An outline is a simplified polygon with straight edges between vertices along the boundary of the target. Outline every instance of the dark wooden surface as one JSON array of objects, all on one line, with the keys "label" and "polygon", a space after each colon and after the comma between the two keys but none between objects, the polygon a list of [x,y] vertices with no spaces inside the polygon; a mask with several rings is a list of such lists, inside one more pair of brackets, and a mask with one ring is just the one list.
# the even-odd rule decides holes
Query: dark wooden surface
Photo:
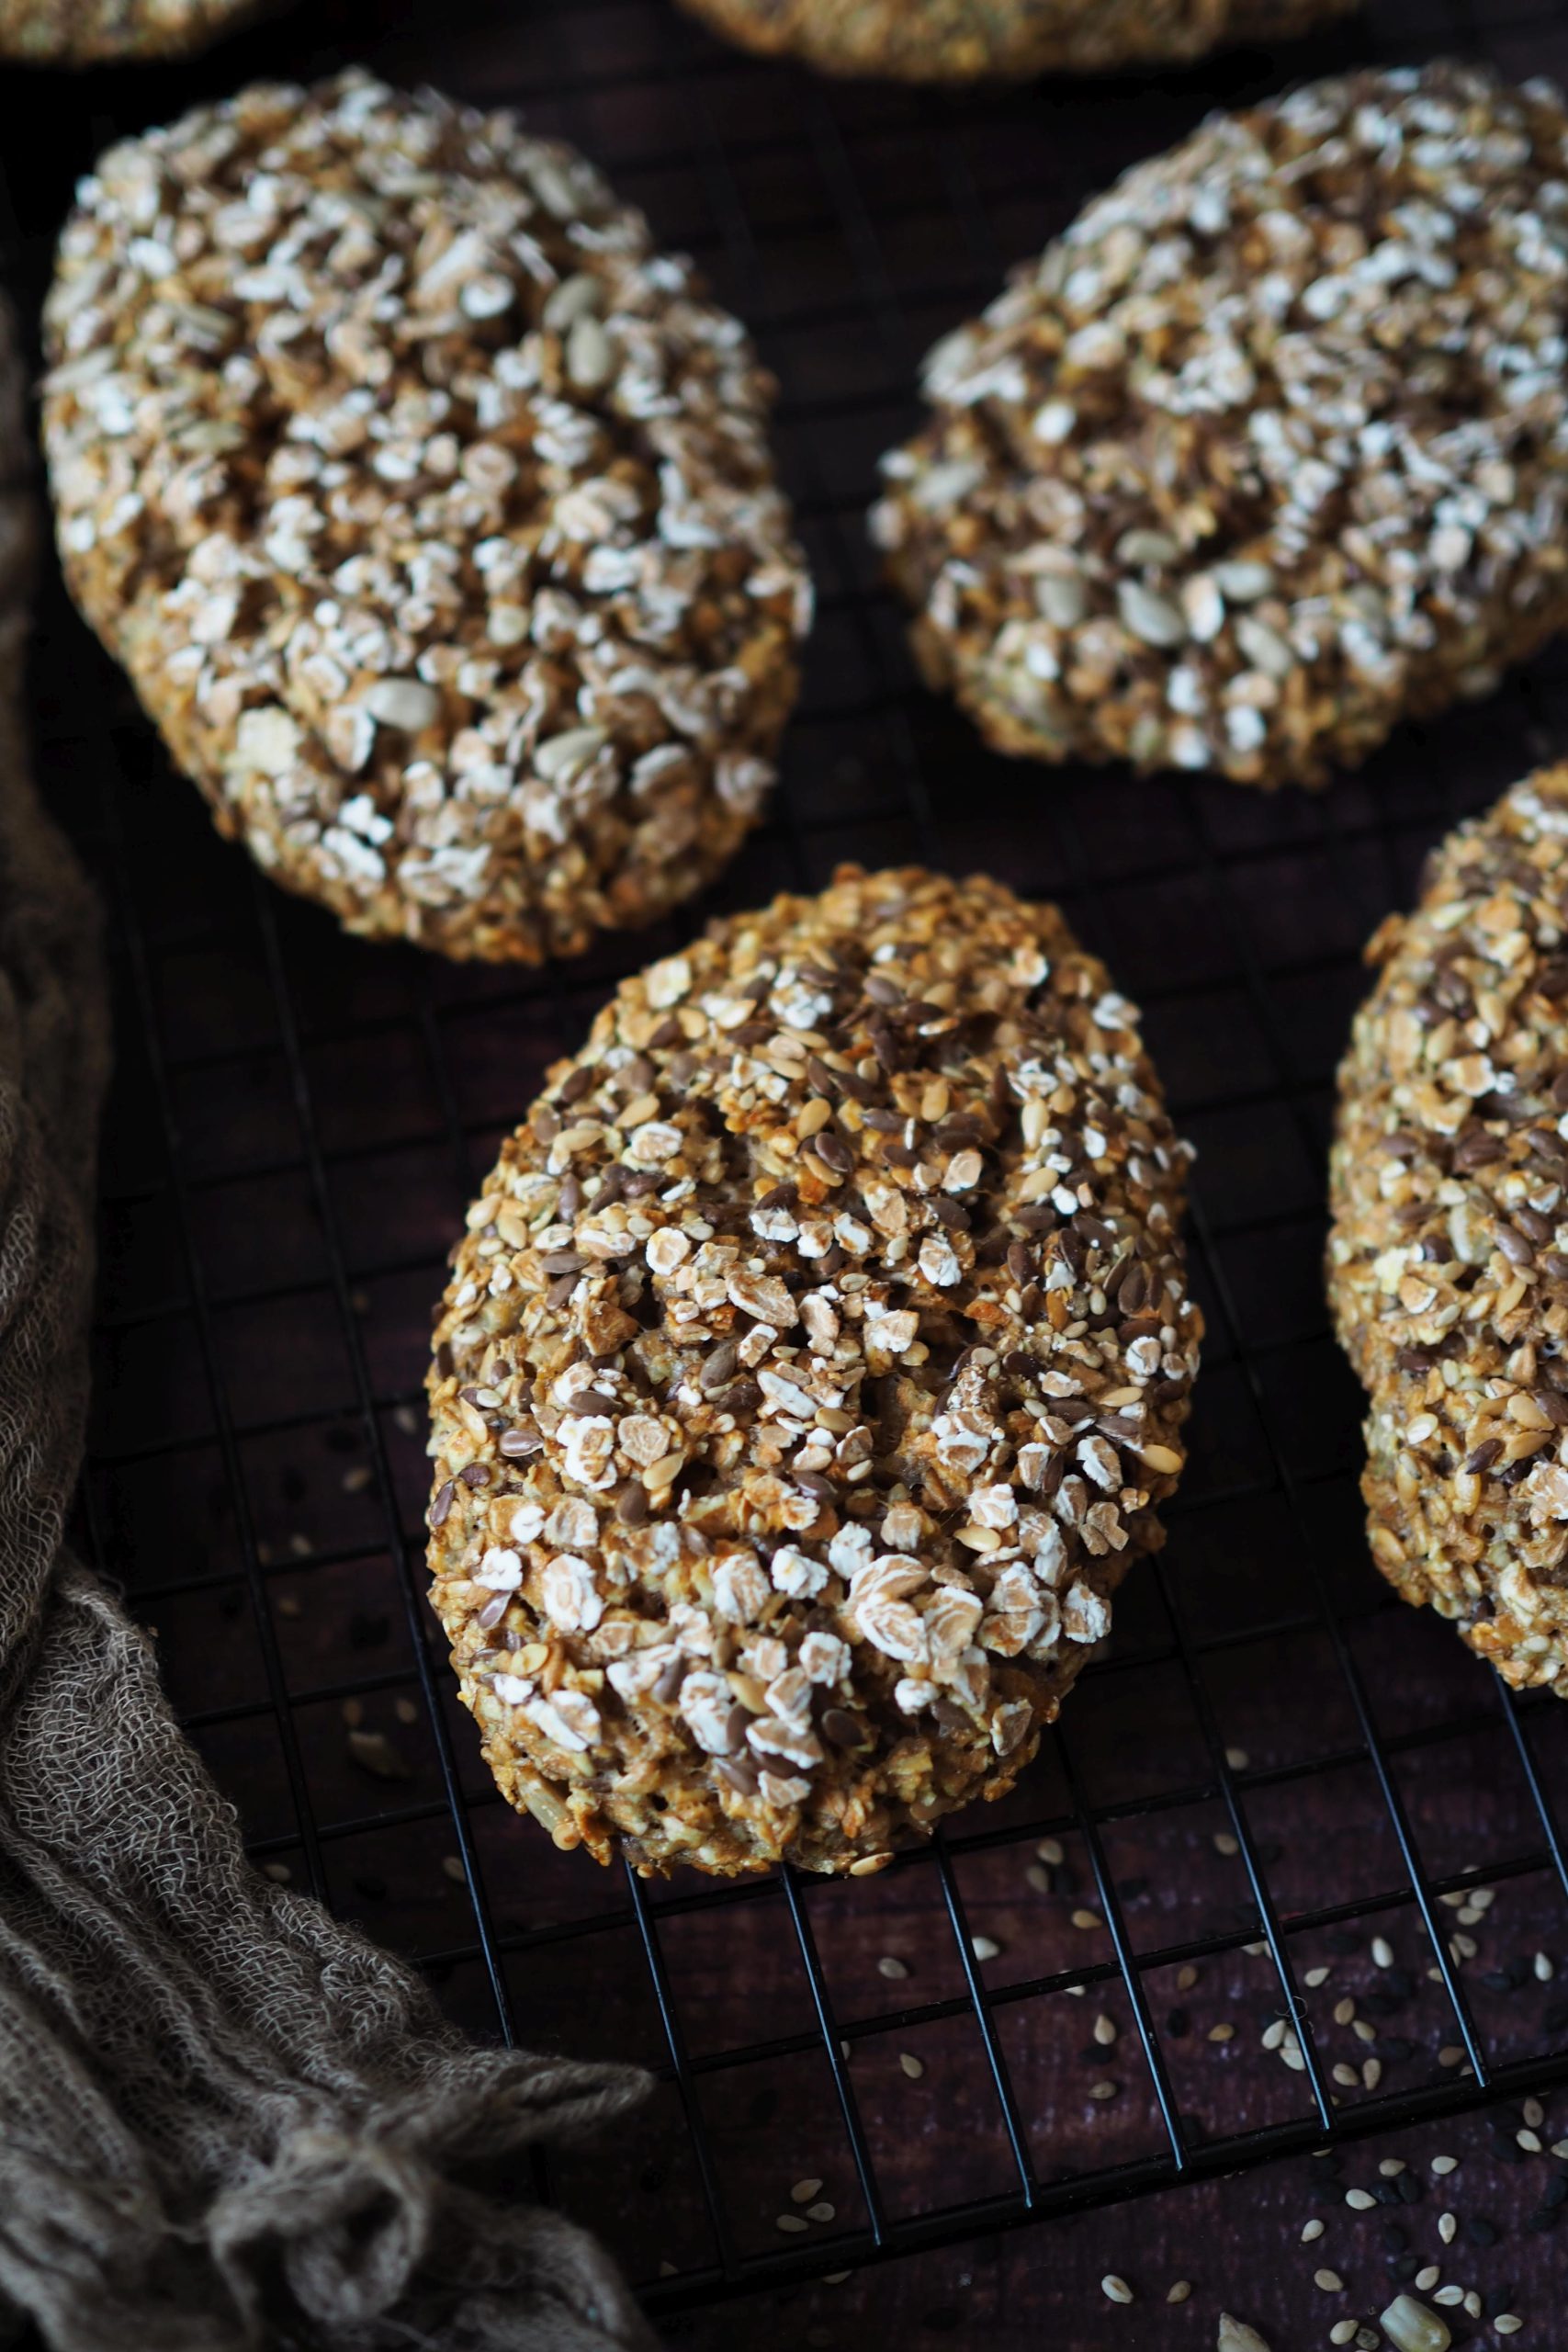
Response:
[{"label": "dark wooden surface", "polygon": [[[995,2049],[986,2052],[933,1860],[805,1901],[886,2214],[959,2242],[852,2277],[666,2315],[672,2344],[919,2345],[1210,2346],[1221,2305],[1254,2320],[1283,2352],[1388,2300],[1391,2262],[1416,2256],[1529,2315],[1521,2344],[1562,2345],[1561,2239],[1529,2227],[1556,2168],[1543,2154],[1505,2165],[1481,2120],[1397,2131],[1347,2153],[1337,2188],[1307,2157],[991,2237],[964,2233],[964,2206],[1014,2195],[1019,2173],[989,2056],[1006,2071],[1019,2140],[1045,2188],[1167,2152],[1156,2088],[1112,1947],[1084,1831],[1093,1824],[1173,2105],[1198,2154],[1269,2124],[1315,2133],[1306,2083],[1261,2045],[1283,2005],[1221,1783],[1233,1750],[1236,1804],[1326,2067],[1380,2062],[1382,2081],[1335,2086],[1345,2111],[1462,2082],[1438,2054],[1460,2039],[1411,1898],[1411,1868],[1496,1889],[1458,1965],[1486,2064],[1560,2069],[1568,2041],[1568,1909],[1525,1766],[1559,1805],[1568,1786],[1568,1709],[1527,1709],[1517,1736],[1492,1681],[1438,1625],[1394,1608],[1367,1564],[1355,1493],[1357,1397],[1326,1335],[1318,1277],[1328,1082],[1361,981],[1359,946],[1455,814],[1481,805],[1559,741],[1565,669],[1552,653],[1492,703],[1404,738],[1322,800],[1010,767],[916,688],[861,528],[877,454],[909,425],[916,358],[1122,165],[1180,135],[1207,107],[1348,60],[1481,47],[1519,73],[1568,62],[1568,15],[1531,1],[1490,15],[1393,0],[1312,51],[1225,60],[1191,76],[958,97],[821,85],[723,52],[658,0],[421,0],[392,17],[339,1],[283,15],[191,67],[143,75],[0,78],[12,284],[31,316],[73,179],[105,140],[260,74],[305,77],[353,57],[476,100],[513,102],[592,152],[750,322],[784,387],[778,438],[823,605],[780,806],[711,902],[739,906],[855,857],[989,866],[1066,906],[1137,997],[1199,1161],[1193,1258],[1212,1331],[1168,1553],[1127,1589],[1114,1638],[1022,1790],[953,1825],[950,1892],[981,1937]],[[476,2032],[643,2061],[665,2072],[646,2113],[612,2146],[559,2161],[554,2192],[601,2225],[667,2307],[716,2262],[694,2124],[735,2263],[795,2250],[791,2185],[818,2177],[835,2214],[803,2233],[825,2267],[847,2262],[867,2218],[783,1889],[699,1901],[690,1882],[651,1894],[670,2013],[661,2017],[626,1882],[553,1850],[493,1799],[416,1597],[423,1465],[420,1389],[431,1299],[473,1179],[617,975],[672,943],[668,930],[547,976],[456,971],[348,942],[220,846],[48,574],[40,605],[34,715],[46,786],[101,877],[112,921],[119,1060],[106,1136],[101,1338],[84,1540],[158,1630],[169,1685],[266,1862],[425,1962],[450,2011]],[[1402,2156],[1427,2184],[1402,2253],[1341,2196]],[[1499,2238],[1440,2248],[1427,2158],[1463,2154],[1449,2203]],[[497,1965],[489,1970],[447,1794],[456,1788]],[[694,2065],[689,2112],[669,2075],[671,2018]],[[384,1734],[376,1777],[348,1731]],[[1123,2310],[1100,2293],[1108,2270],[1138,2292]],[[1350,1997],[1376,2041],[1333,2019]],[[1495,2340],[1460,2312],[1454,2339]]]}]

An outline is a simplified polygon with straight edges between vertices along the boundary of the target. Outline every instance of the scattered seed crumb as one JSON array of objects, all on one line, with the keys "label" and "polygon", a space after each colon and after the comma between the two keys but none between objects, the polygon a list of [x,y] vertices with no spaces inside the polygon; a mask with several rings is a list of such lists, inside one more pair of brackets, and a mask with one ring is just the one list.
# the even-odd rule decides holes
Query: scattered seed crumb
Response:
[{"label": "scattered seed crumb", "polygon": [[1052,1883],[1048,1870],[1039,1863],[1031,1863],[1025,1871],[1026,1882],[1033,1891],[1043,1894],[1049,1894],[1052,1890]]},{"label": "scattered seed crumb", "polygon": [[823,2285],[834,2286],[846,2282],[853,2274],[852,2270],[843,2270],[823,2276]]},{"label": "scattered seed crumb", "polygon": [[412,1767],[385,1733],[355,1729],[348,1733],[347,1745],[353,1759],[374,1777],[389,1781],[409,1781],[412,1776]]},{"label": "scattered seed crumb", "polygon": [[1544,1951],[1537,1951],[1533,1957],[1532,1967],[1535,1978],[1540,1983],[1548,1983],[1553,1980],[1555,1969],[1552,1960]]},{"label": "scattered seed crumb", "polygon": [[1270,2347],[1265,2339],[1248,2324],[1236,2319],[1227,2312],[1222,2312],[1219,2316],[1216,2352],[1270,2352]]},{"label": "scattered seed crumb", "polygon": [[372,1467],[367,1464],[358,1464],[350,1466],[343,1474],[341,1481],[342,1489],[345,1494],[352,1495],[362,1492],[370,1486],[373,1475]]},{"label": "scattered seed crumb", "polygon": [[983,1962],[992,1960],[1000,1956],[1004,1947],[991,1938],[983,1934],[975,1936],[971,1939],[971,1950],[975,1959]]},{"label": "scattered seed crumb", "polygon": [[1427,2306],[1413,2296],[1402,2293],[1380,2314],[1380,2324],[1397,2352],[1447,2352],[1451,2340],[1448,2325]]}]

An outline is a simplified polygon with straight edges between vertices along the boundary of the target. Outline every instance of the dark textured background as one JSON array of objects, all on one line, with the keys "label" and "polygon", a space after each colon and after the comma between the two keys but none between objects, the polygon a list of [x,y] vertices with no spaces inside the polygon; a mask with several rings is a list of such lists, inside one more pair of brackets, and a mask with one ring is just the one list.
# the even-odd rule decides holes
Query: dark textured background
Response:
[{"label": "dark textured background", "polygon": [[[818,579],[821,613],[776,811],[710,903],[733,907],[826,877],[840,858],[991,866],[1020,888],[1055,895],[1137,999],[1198,1163],[1192,1254],[1211,1333],[1168,1551],[1125,1590],[1115,1634],[1022,1790],[874,1883],[644,1889],[552,1849],[492,1795],[420,1599],[423,1351],[444,1256],[477,1174],[617,976],[674,943],[668,928],[547,975],[457,970],[344,939],[220,845],[51,576],[39,609],[35,721],[44,783],[104,884],[118,990],[118,1073],[106,1134],[101,1342],[84,1539],[158,1632],[169,1685],[265,1861],[425,1963],[452,2012],[476,2031],[645,2061],[661,2078],[643,2118],[615,2144],[554,2165],[550,2191],[607,2229],[680,2345],[819,2346],[1211,2346],[1221,2304],[1251,2316],[1284,2352],[1388,2300],[1391,2265],[1439,2254],[1434,2194],[1398,2216],[1343,2209],[1382,2154],[1464,2154],[1446,2200],[1465,2220],[1443,2273],[1528,2315],[1523,2346],[1565,2343],[1548,2157],[1516,2149],[1519,2097],[1568,2076],[1568,1887],[1551,1806],[1568,1789],[1568,1708],[1507,1702],[1443,1627],[1397,1609],[1368,1566],[1355,1494],[1357,1396],[1327,1338],[1319,1280],[1328,1085],[1362,981],[1359,946],[1455,814],[1483,805],[1559,741],[1567,672],[1553,654],[1489,703],[1401,738],[1320,798],[1008,765],[917,687],[863,536],[876,456],[910,424],[915,360],[1116,171],[1227,103],[1349,62],[1481,48],[1515,74],[1568,66],[1568,19],[1542,0],[1483,11],[1393,0],[1316,45],[1171,76],[957,97],[819,83],[724,51],[657,0],[416,0],[389,27],[362,1],[295,9],[186,70],[0,80],[12,283],[31,317],[73,179],[104,141],[257,74],[308,75],[355,58],[478,101],[508,101],[588,149],[750,322],[783,386],[777,441]],[[1306,2006],[1337,2132],[1381,2132],[1329,2178],[1311,2084],[1259,2047],[1285,2004],[1281,1966]],[[1423,1913],[1472,1879],[1497,1892],[1437,1982]],[[1416,2122],[1480,2089],[1436,2053],[1465,2042],[1511,2109]],[[800,2178],[822,2178],[834,2219],[780,2232]],[[1381,2057],[1376,2089],[1336,2087],[1329,2068]],[[1378,2030],[1371,2050],[1331,2015],[1348,1992]],[[1002,1947],[968,1979],[957,1928]],[[1098,2290],[1108,2268],[1139,2293],[1122,2310]],[[1345,2276],[1343,2296],[1313,2288],[1321,2261]]]}]

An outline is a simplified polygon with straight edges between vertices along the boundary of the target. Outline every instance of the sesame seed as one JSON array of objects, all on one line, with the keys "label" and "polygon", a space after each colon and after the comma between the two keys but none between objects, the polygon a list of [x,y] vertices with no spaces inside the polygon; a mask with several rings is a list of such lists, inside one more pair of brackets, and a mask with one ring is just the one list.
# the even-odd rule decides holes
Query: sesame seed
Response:
[{"label": "sesame seed", "polygon": [[1426,2291],[1437,2286],[1441,2277],[1440,2267],[1435,2263],[1427,2265],[1416,2273],[1414,2283],[1417,2289]]},{"label": "sesame seed", "polygon": [[1438,2289],[1434,2294],[1433,2300],[1438,2304],[1450,2309],[1462,2305],[1465,2291],[1457,2284],[1449,2284]]},{"label": "sesame seed", "polygon": [[820,2224],[829,2222],[835,2218],[836,2209],[832,2202],[826,2200],[818,2200],[807,2209],[807,2220]]},{"label": "sesame seed", "polygon": [[790,2191],[792,2201],[798,2205],[808,2205],[817,2198],[823,2186],[822,2179],[816,2177],[807,2177],[797,2181]]},{"label": "sesame seed", "polygon": [[1433,2174],[1440,2177],[1448,2176],[1457,2168],[1460,2159],[1449,2154],[1440,2154],[1431,2159],[1430,2169]]},{"label": "sesame seed", "polygon": [[902,2051],[899,2054],[899,2064],[906,2076],[912,2080],[919,2080],[924,2076],[926,2069],[922,2061],[912,2053]]},{"label": "sesame seed", "polygon": [[1510,2312],[1495,2315],[1492,2324],[1499,2335],[1511,2335],[1520,2331],[1524,2324],[1523,2320]]},{"label": "sesame seed", "polygon": [[1385,2157],[1380,2161],[1378,2169],[1381,2176],[1389,2178],[1396,2177],[1407,2169],[1405,2160],[1396,2157]]},{"label": "sesame seed", "polygon": [[907,1980],[910,1973],[908,1967],[900,1960],[891,1955],[882,1955],[876,1963],[878,1973],[883,1978],[893,1981]]},{"label": "sesame seed", "polygon": [[1004,1948],[989,1936],[977,1935],[971,1938],[971,1950],[975,1960],[984,1962],[999,1957]]},{"label": "sesame seed", "polygon": [[1394,1954],[1392,1947],[1384,1938],[1380,1936],[1373,1939],[1371,1948],[1371,1958],[1375,1965],[1381,1969],[1387,1969],[1394,1966]]},{"label": "sesame seed", "polygon": [[1102,2291],[1109,2300],[1119,2304],[1129,2304],[1134,2300],[1134,2291],[1124,2279],[1115,2274],[1105,2274],[1100,2282]]},{"label": "sesame seed", "polygon": [[1530,2129],[1521,2128],[1515,2134],[1516,2143],[1528,2154],[1542,2153],[1543,2143],[1538,2132]]},{"label": "sesame seed", "polygon": [[1119,2085],[1108,2077],[1095,2082],[1090,2087],[1088,2095],[1090,2099],[1100,2102],[1113,2098],[1118,2094]]},{"label": "sesame seed", "polygon": [[1437,2225],[1438,2235],[1445,2245],[1452,2244],[1457,2232],[1458,2225],[1456,2218],[1451,2211],[1446,2211],[1439,2215]]},{"label": "sesame seed", "polygon": [[1065,1860],[1065,1851],[1062,1842],[1055,1837],[1046,1837],[1038,1841],[1035,1848],[1036,1858],[1042,1862],[1053,1868],[1061,1866]]},{"label": "sesame seed", "polygon": [[1320,1965],[1310,1970],[1304,1974],[1303,1983],[1309,1988],[1315,1989],[1323,1984],[1329,1977],[1331,1971],[1327,1965]]},{"label": "sesame seed", "polygon": [[1176,1982],[1178,1990],[1183,1992],[1191,1990],[1199,1982],[1200,1973],[1196,1966],[1190,1963],[1184,1965],[1179,1970]]},{"label": "sesame seed", "polygon": [[1112,2019],[1107,2014],[1101,2013],[1095,2018],[1092,2030],[1093,2039],[1098,2044],[1108,2047],[1115,2042],[1118,2037],[1118,2030]]},{"label": "sesame seed", "polygon": [[1234,1857],[1240,1852],[1239,1842],[1232,1833],[1221,1831],[1214,1833],[1212,1842],[1216,1852],[1226,1859]]},{"label": "sesame seed", "polygon": [[1179,2304],[1185,2302],[1190,2297],[1192,2291],[1190,2282],[1183,2278],[1173,2282],[1167,2291],[1166,2298],[1167,2304]]},{"label": "sesame seed", "polygon": [[1356,2211],[1366,2211],[1374,2209],[1378,2203],[1377,2199],[1368,2192],[1359,2188],[1352,2188],[1346,2192],[1345,2201],[1348,2206]]},{"label": "sesame seed", "polygon": [[1325,2224],[1320,2218],[1314,2217],[1305,2223],[1301,2231],[1300,2243],[1304,2245],[1314,2243],[1325,2233]]},{"label": "sesame seed", "polygon": [[1229,1769],[1235,1771],[1244,1771],[1248,1769],[1250,1760],[1248,1753],[1246,1749],[1239,1747],[1233,1746],[1225,1747],[1224,1754],[1225,1761]]},{"label": "sesame seed", "polygon": [[1072,1925],[1075,1928],[1086,1931],[1100,1928],[1103,1924],[1099,1915],[1085,1906],[1073,1909],[1070,1917]]},{"label": "sesame seed", "polygon": [[1209,2029],[1206,2038],[1211,2043],[1224,2043],[1230,2041],[1235,2036],[1235,2029],[1233,2023],[1222,2021]]},{"label": "sesame seed", "polygon": [[1338,2273],[1327,2267],[1321,2267],[1314,2272],[1314,2283],[1322,2291],[1328,2293],[1338,2293],[1344,2291],[1344,2281]]},{"label": "sesame seed", "polygon": [[1449,2044],[1442,2046],[1438,2052],[1438,2064],[1448,2070],[1459,2066],[1464,2062],[1465,2054],[1461,2046]]},{"label": "sesame seed", "polygon": [[1540,2099],[1532,2096],[1522,2101],[1521,2111],[1524,2125],[1538,2130],[1544,2121],[1545,2110]]},{"label": "sesame seed", "polygon": [[1356,2335],[1358,2324],[1354,2319],[1347,2319],[1336,2323],[1329,2332],[1330,2345],[1342,2346],[1350,2344]]},{"label": "sesame seed", "polygon": [[795,2213],[781,2213],[776,2218],[775,2225],[780,2232],[790,2233],[805,2233],[807,2229],[808,2225],[803,2217]]}]

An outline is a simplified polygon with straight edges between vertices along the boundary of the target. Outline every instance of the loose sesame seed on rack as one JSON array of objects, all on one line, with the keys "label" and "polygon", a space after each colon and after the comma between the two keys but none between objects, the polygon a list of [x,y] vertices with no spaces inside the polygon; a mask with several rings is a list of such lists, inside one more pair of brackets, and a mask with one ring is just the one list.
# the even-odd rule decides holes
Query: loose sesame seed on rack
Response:
[{"label": "loose sesame seed on rack", "polygon": [[1299,2242],[1304,2245],[1314,2243],[1324,2235],[1325,2224],[1319,2217],[1312,2217],[1303,2227]]},{"label": "loose sesame seed on rack", "polygon": [[1189,2300],[1192,2291],[1191,2282],[1184,2278],[1179,2278],[1173,2282],[1167,2290],[1165,2299],[1168,2304],[1180,2304]]},{"label": "loose sesame seed on rack", "polygon": [[1131,2304],[1134,2300],[1134,2292],[1124,2278],[1116,2274],[1107,2273],[1101,2279],[1100,2283],[1102,2291],[1108,2300],[1119,2304]]},{"label": "loose sesame seed on rack", "polygon": [[1314,2283],[1322,2291],[1327,2293],[1339,2293],[1344,2291],[1344,2281],[1340,2274],[1325,2267],[1315,2270],[1314,2274]]},{"label": "loose sesame seed on rack", "polygon": [[883,1978],[892,1981],[907,1979],[911,1972],[904,1962],[893,1955],[882,1955],[876,1962],[877,1972]]},{"label": "loose sesame seed on rack", "polygon": [[1421,2291],[1428,2291],[1438,2284],[1441,2278],[1440,2266],[1430,2262],[1416,2271],[1413,2283]]},{"label": "loose sesame seed on rack", "polygon": [[926,2069],[924,2063],[916,2055],[908,2052],[900,2052],[898,2062],[901,2069],[906,2076],[913,2082],[923,2078]]},{"label": "loose sesame seed on rack", "polygon": [[1315,1989],[1326,1982],[1332,1972],[1331,1967],[1327,1965],[1318,1965],[1305,1972],[1303,1981],[1309,1989]]},{"label": "loose sesame seed on rack", "polygon": [[807,2177],[795,2182],[790,2191],[792,2201],[797,2205],[808,2205],[818,2197],[824,2185],[822,2179],[816,2177]]},{"label": "loose sesame seed on rack", "polygon": [[991,1937],[981,1934],[971,1937],[971,1951],[976,1960],[984,1962],[995,1959],[1002,1955],[1003,1946]]}]

